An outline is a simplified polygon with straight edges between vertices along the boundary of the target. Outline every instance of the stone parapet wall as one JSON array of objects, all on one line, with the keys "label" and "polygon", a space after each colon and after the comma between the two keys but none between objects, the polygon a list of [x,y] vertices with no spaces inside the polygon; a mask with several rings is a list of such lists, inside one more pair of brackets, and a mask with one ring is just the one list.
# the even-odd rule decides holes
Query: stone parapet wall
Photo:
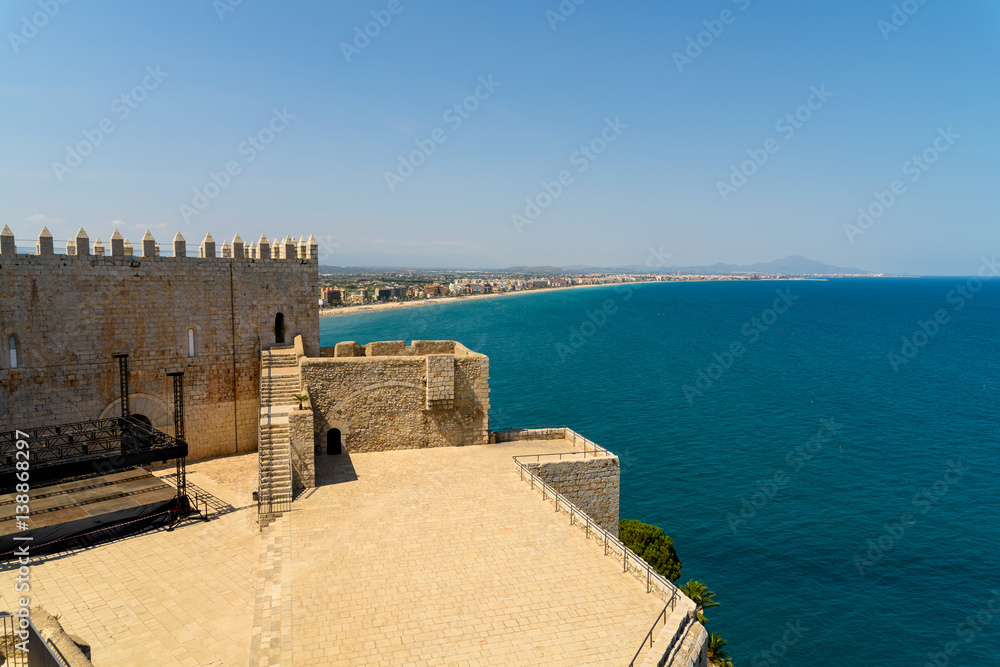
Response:
[{"label": "stone parapet wall", "polygon": [[[17,369],[12,368],[7,350],[0,357],[0,431],[54,425],[120,415],[117,364],[111,355],[129,353],[130,392],[137,401],[140,397],[154,426],[172,434],[172,385],[166,372],[184,371],[186,433],[192,459],[252,451],[257,448],[257,410],[260,376],[258,345],[266,349],[275,343],[275,315],[283,313],[287,341],[301,333],[306,351],[319,352],[317,297],[318,266],[314,260],[267,260],[177,257],[129,257],[86,255],[9,255],[0,257],[0,340],[6,349],[10,335],[17,340]],[[189,356],[189,328],[193,331],[195,356]]]},{"label": "stone parapet wall", "polygon": [[313,412],[309,409],[301,409],[295,408],[288,412],[291,464],[293,488],[297,490],[301,490],[315,487],[315,445]]},{"label": "stone parapet wall", "polygon": [[586,458],[577,458],[558,460],[543,460],[537,463],[525,462],[524,465],[533,471],[540,478],[614,536],[618,537],[620,474],[619,460],[615,455]]},{"label": "stone parapet wall", "polygon": [[[489,359],[452,341],[414,341],[410,347],[403,341],[385,341],[362,346],[350,341],[335,345],[335,356],[308,357],[301,361],[302,377],[314,414],[316,444],[322,448],[328,430],[336,428],[341,431],[345,449],[349,452],[367,452],[428,447],[480,445],[488,443]],[[415,351],[431,351],[440,356],[419,355]]]},{"label": "stone parapet wall", "polygon": [[707,652],[709,634],[703,625],[696,620],[696,606],[689,598],[681,597],[669,612],[664,624],[657,634],[654,643],[640,663],[642,667],[709,667]]},{"label": "stone parapet wall", "polygon": [[[583,457],[580,452],[568,459],[565,454],[524,454],[514,458],[521,471],[521,475],[544,500],[554,503],[556,511],[569,513],[571,523],[575,524],[587,538],[602,543],[605,557],[615,558],[625,572],[646,584],[647,592],[661,598],[667,606],[665,618],[661,616],[664,626],[654,629],[653,644],[645,654],[639,646],[639,663],[644,667],[708,667],[707,654],[708,634],[696,618],[696,606],[674,584],[655,572],[649,564],[626,547],[617,537],[618,499],[620,480],[618,459],[607,450],[563,427],[552,429],[540,429],[500,431],[490,433],[490,443],[558,439],[552,436],[561,431],[572,434],[599,450],[594,457]],[[597,518],[606,506],[608,512],[603,521]],[[614,514],[614,532],[610,528],[612,506]],[[563,458],[546,461],[542,459],[554,456]],[[539,461],[530,461],[536,455]]]}]

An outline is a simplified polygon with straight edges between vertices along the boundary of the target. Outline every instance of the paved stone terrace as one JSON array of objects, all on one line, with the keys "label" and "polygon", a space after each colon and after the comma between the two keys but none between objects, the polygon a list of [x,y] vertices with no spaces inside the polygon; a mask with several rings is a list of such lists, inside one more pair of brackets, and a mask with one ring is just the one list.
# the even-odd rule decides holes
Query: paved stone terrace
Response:
[{"label": "paved stone terrace", "polygon": [[[37,562],[32,566],[32,599],[60,618],[67,630],[91,642],[96,665],[442,665],[627,665],[663,604],[582,533],[519,478],[512,455],[572,450],[563,440],[320,457],[317,467],[319,486],[295,502],[293,510],[261,534],[247,529],[250,484],[244,479],[256,473],[256,454],[189,464],[189,481],[238,508],[207,523],[190,523],[172,533],[159,531]],[[15,598],[13,571],[0,570],[0,604],[10,610]]]},{"label": "paved stone terrace", "polygon": [[[242,467],[256,475],[256,454],[188,464],[188,482],[204,489],[229,505],[246,509],[231,511],[211,521],[186,523],[171,533],[162,529],[88,549],[41,558],[31,564],[31,600],[59,618],[65,629],[91,643],[94,663],[102,667],[168,665],[247,665],[250,652],[259,534],[247,527],[247,513],[251,511],[249,491],[236,493],[231,485],[216,483],[218,469]],[[0,566],[0,609],[11,610],[16,599],[15,573],[7,563]],[[158,475],[168,475],[173,468],[165,467]]]},{"label": "paved stone terrace", "polygon": [[[316,470],[319,487],[299,499],[278,530],[288,536],[291,574],[291,615],[271,609],[254,630],[262,633],[261,643],[273,645],[272,658],[255,655],[254,665],[274,665],[290,644],[293,665],[627,665],[663,605],[637,580],[621,572],[619,564],[592,541],[521,480],[511,457],[516,454],[573,451],[567,441],[554,440],[321,457]],[[276,618],[291,619],[290,625],[275,623]]]}]

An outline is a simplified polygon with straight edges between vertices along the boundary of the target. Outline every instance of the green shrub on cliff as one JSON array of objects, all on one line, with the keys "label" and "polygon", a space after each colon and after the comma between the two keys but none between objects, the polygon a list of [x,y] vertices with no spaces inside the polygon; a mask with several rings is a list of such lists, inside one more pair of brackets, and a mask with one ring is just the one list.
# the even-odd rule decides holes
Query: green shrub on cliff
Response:
[{"label": "green shrub on cliff", "polygon": [[681,562],[675,551],[671,538],[665,534],[661,528],[634,520],[622,519],[619,523],[619,538],[622,543],[647,562],[661,575],[672,581],[678,579],[681,574]]}]

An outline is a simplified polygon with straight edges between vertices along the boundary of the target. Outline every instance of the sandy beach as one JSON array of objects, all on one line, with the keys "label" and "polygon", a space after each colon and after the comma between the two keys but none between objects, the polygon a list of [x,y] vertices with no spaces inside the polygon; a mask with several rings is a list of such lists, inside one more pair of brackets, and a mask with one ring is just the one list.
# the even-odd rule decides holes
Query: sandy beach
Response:
[{"label": "sandy beach", "polygon": [[[319,315],[324,316],[349,315],[363,312],[371,312],[395,308],[437,305],[448,303],[454,303],[482,299],[551,292],[571,289],[594,288],[602,288],[663,282],[693,282],[742,280],[742,278],[702,278],[694,280],[674,281],[639,281],[628,283],[611,283],[592,285],[577,285],[490,294],[441,297],[399,302],[377,303],[363,305],[347,306],[328,308],[320,308]],[[804,278],[790,278],[772,279],[761,279],[761,281],[776,280],[800,280]]]}]

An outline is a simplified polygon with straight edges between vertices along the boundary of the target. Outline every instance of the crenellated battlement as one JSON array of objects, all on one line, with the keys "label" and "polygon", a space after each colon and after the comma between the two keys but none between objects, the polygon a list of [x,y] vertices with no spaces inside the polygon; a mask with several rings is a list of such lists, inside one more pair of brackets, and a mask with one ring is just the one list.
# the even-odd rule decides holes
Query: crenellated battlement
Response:
[{"label": "crenellated battlement", "polygon": [[[136,247],[116,229],[110,237],[110,243],[107,247],[99,236],[92,245],[88,235],[82,227],[73,238],[58,242],[65,252],[57,252],[56,242],[47,228],[43,227],[35,243],[35,252],[22,252],[12,231],[5,225],[0,234],[0,256],[33,255],[57,255],[77,257],[128,257],[157,258],[161,257],[160,245],[148,229]],[[217,252],[216,242],[208,232],[193,255],[195,249],[188,250],[187,243],[179,230],[172,239],[172,255],[164,255],[176,258],[201,258],[269,260],[304,260],[319,259],[318,243],[312,234],[308,239],[301,237],[297,240],[287,235],[281,240],[276,238],[269,242],[265,235],[247,245],[237,233],[231,242],[225,240]],[[28,247],[30,241],[21,240],[21,248]]]}]

